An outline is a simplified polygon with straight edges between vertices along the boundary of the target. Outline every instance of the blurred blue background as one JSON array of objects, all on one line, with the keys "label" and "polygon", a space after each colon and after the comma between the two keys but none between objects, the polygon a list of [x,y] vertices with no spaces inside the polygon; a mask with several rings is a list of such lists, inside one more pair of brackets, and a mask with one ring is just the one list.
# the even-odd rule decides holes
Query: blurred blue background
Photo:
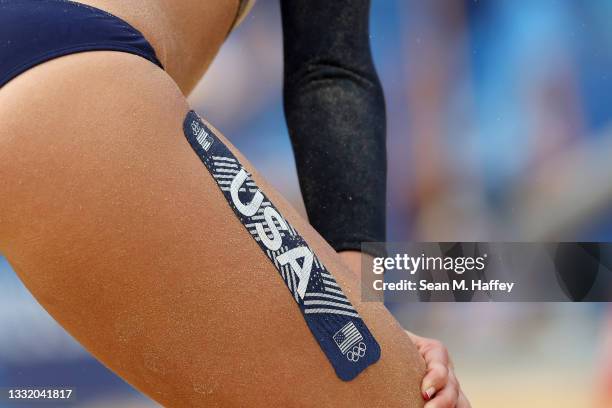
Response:
[{"label": "blurred blue background", "polygon": [[[610,240],[612,236],[612,112],[608,100],[612,94],[612,2],[603,0],[463,1],[372,0],[371,39],[376,65],[385,90],[388,114],[389,189],[388,225],[390,241]],[[576,304],[415,304],[409,308],[389,306],[403,325],[418,334],[441,339],[451,349],[462,384],[475,407],[612,407],[611,311],[602,305]],[[195,109],[219,128],[300,211],[304,212],[282,108],[282,42],[278,2],[262,0],[228,41],[190,100]],[[0,257],[0,386],[69,385],[78,387],[78,407],[109,406],[136,407],[155,406],[95,361],[46,314]]]}]

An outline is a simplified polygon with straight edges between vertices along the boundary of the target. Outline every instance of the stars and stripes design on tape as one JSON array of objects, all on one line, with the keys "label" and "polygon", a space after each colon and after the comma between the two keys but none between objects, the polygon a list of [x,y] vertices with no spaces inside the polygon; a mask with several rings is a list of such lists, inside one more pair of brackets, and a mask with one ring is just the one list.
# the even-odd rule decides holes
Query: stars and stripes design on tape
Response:
[{"label": "stars and stripes design on tape", "polygon": [[241,223],[275,267],[299,308],[309,328],[341,379],[348,381],[354,378],[369,365],[375,363],[380,357],[380,347],[354,307],[345,295],[335,279],[313,252],[298,231],[283,217],[260,189],[247,171],[211,129],[204,124],[194,111],[190,111],[185,119],[184,130],[186,138],[212,176],[220,190]]},{"label": "stars and stripes design on tape", "polygon": [[321,284],[321,291],[306,292],[304,299],[305,313],[310,314],[314,314],[329,313],[355,317],[359,317],[359,315],[343,292],[333,276],[329,273],[315,255],[314,260],[315,269]]},{"label": "stars and stripes design on tape", "polygon": [[196,135],[196,140],[202,147],[205,151],[209,150],[211,146],[213,141],[209,134],[205,129],[205,128],[198,123],[194,122],[192,125],[192,129]]},{"label": "stars and stripes design on tape", "polygon": [[356,344],[363,340],[363,337],[356,327],[352,321],[344,326],[333,335],[333,339],[336,344],[340,350],[342,354],[346,354],[349,349]]},{"label": "stars and stripes design on tape", "polygon": [[[350,303],[333,277],[315,255],[313,257],[313,263],[315,267],[311,273],[311,279],[320,281],[323,292],[316,292],[306,293],[303,303],[307,314],[319,314],[323,313],[359,317],[357,312]],[[222,191],[229,191],[233,179],[242,167],[235,159],[221,156],[212,156],[212,174]],[[266,250],[267,256],[275,265],[296,302],[300,303],[297,291],[297,278],[292,268],[288,265],[279,265],[277,257],[289,249],[287,244],[275,251]],[[265,207],[272,205],[269,201],[264,200],[259,210],[250,218],[250,222],[244,225],[256,241],[262,240],[256,228],[257,222],[263,220]],[[298,236],[296,229],[285,219],[286,229],[280,229],[281,226],[277,219],[273,221],[282,238],[288,233],[291,237]],[[258,189],[256,185],[251,179],[250,174],[245,183],[249,188],[249,192],[253,193]],[[269,235],[271,231],[270,227],[263,227],[263,231]],[[246,188],[240,188],[239,192],[246,192]]]}]

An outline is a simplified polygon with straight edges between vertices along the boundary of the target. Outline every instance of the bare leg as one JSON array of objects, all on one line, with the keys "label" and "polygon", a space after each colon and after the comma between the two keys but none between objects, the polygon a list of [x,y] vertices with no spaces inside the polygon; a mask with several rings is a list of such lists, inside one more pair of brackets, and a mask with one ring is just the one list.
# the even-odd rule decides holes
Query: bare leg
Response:
[{"label": "bare leg", "polygon": [[335,277],[382,347],[382,359],[349,383],[339,380],[310,332],[278,273],[232,212],[215,183],[184,138],[181,124],[189,108],[182,94],[167,74],[143,59],[132,55],[112,52],[93,52],[62,57],[32,69],[5,86],[0,95],[0,249],[41,304],[74,336],[101,361],[146,394],[167,406],[349,406],[422,407],[419,388],[425,367],[413,344],[381,304],[361,303],[356,281],[342,264],[338,256],[234,148],[236,156],[253,174],[254,180],[305,239]]}]

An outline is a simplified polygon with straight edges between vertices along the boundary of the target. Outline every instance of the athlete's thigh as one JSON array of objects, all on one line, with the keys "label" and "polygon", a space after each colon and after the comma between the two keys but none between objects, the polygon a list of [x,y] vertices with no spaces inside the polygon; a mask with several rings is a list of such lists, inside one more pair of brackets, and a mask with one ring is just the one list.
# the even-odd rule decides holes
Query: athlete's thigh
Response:
[{"label": "athlete's thigh", "polygon": [[41,304],[94,355],[136,387],[167,406],[421,406],[419,388],[423,367],[414,347],[382,305],[361,303],[358,288],[329,246],[318,235],[224,138],[229,146],[285,218],[299,231],[337,280],[381,345],[382,358],[349,383],[337,378],[278,273],[233,212],[211,176],[186,140],[181,126],[189,108],[179,90],[163,71],[141,58],[124,53],[94,52],[62,57],[30,70],[0,91],[0,249]]}]

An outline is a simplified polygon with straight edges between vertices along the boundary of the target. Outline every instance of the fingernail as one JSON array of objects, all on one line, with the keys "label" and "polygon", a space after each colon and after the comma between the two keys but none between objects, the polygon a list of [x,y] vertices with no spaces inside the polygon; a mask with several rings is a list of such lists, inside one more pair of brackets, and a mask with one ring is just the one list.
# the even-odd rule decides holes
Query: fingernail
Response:
[{"label": "fingernail", "polygon": [[434,387],[430,387],[425,391],[423,393],[423,397],[425,401],[429,401],[435,393],[435,389]]}]

